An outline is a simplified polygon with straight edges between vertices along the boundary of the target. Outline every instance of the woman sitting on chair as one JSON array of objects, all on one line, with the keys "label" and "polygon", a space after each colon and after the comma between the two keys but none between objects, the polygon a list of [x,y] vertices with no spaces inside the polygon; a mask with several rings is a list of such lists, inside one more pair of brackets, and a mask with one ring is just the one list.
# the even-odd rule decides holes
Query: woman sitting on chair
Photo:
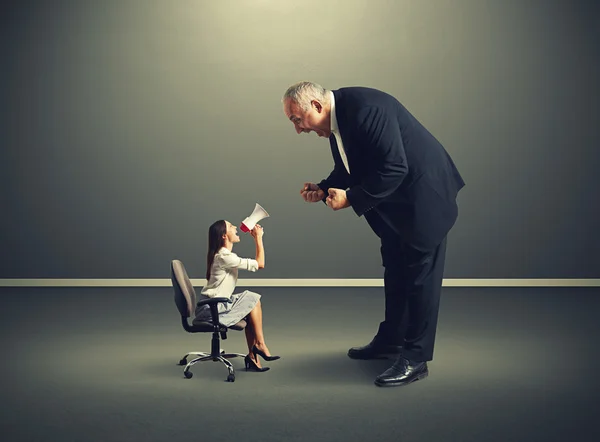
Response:
[{"label": "woman sitting on chair", "polygon": [[[253,271],[263,268],[265,263],[262,227],[257,224],[250,232],[255,241],[256,249],[256,259],[242,258],[232,252],[233,244],[240,241],[237,231],[237,227],[224,220],[219,220],[212,224],[209,229],[206,279],[208,284],[203,287],[199,296],[199,300],[216,297],[225,297],[231,299],[233,303],[218,303],[219,320],[224,326],[229,327],[244,319],[246,320],[245,334],[249,352],[245,359],[246,370],[262,372],[267,371],[270,367],[261,367],[258,355],[268,361],[279,359],[279,356],[271,356],[263,335],[262,320],[262,311],[259,294],[246,290],[240,293],[233,294],[238,278],[238,269]],[[211,321],[211,316],[209,305],[204,305],[196,308],[194,321]]]}]

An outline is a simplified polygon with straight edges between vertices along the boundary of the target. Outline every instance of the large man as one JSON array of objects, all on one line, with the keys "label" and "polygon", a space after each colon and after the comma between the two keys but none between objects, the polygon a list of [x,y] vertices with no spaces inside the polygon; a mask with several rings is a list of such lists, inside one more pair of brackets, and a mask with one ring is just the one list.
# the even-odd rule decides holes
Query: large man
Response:
[{"label": "large man", "polygon": [[379,387],[404,385],[428,376],[427,361],[432,360],[443,274],[447,234],[456,221],[458,212],[456,198],[464,183],[452,160],[438,140],[394,97],[378,90],[359,87],[351,87],[330,91],[313,82],[302,82],[290,86],[283,96],[284,112],[299,134],[314,131],[318,136],[329,138],[335,168],[328,177],[317,184],[306,182],[300,194],[308,202],[324,201],[333,211],[351,207],[358,216],[363,216],[381,240],[381,252],[384,269],[385,317],[372,341],[365,346],[349,349],[348,356],[355,359],[372,359],[398,355],[391,367],[374,380]]}]

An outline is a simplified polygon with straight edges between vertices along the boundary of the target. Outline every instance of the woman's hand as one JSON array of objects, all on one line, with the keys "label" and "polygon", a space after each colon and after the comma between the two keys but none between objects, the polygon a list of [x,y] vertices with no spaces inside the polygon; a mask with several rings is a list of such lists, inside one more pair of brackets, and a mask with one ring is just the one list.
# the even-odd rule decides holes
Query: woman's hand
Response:
[{"label": "woman's hand", "polygon": [[250,233],[255,240],[263,237],[264,232],[262,226],[261,226],[258,224],[256,224],[254,228],[250,231]]},{"label": "woman's hand", "polygon": [[258,263],[258,268],[260,269],[264,268],[265,264],[264,246],[262,241],[263,233],[263,228],[257,223],[254,228],[249,233],[254,237],[256,250],[256,260]]}]

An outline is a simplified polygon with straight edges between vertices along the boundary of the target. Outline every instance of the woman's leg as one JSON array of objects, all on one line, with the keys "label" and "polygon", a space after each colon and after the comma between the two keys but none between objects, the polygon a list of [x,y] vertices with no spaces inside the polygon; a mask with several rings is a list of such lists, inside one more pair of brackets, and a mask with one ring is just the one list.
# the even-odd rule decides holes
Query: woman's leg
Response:
[{"label": "woman's leg", "polygon": [[[251,349],[255,344],[258,349],[263,351],[267,356],[271,356],[266,344],[263,332],[262,315],[262,308],[260,300],[259,300],[252,311],[249,313],[248,318],[249,322],[246,328],[246,336],[249,349],[251,354]],[[253,354],[249,355],[254,358]]]},{"label": "woman's leg", "polygon": [[251,352],[252,347],[255,343],[255,337],[253,328],[251,322],[250,324],[250,319],[249,315],[245,318],[247,323],[247,324],[244,330],[245,332],[246,339],[249,352],[249,356],[254,360],[254,356]]}]

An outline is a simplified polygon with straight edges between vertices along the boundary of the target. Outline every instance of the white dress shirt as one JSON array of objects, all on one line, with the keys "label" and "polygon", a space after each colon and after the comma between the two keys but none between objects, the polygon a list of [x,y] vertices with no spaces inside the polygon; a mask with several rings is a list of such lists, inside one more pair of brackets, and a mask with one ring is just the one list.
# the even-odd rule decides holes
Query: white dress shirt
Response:
[{"label": "white dress shirt", "polygon": [[339,152],[345,167],[348,173],[350,173],[348,162],[338,125],[335,110],[335,98],[333,92],[329,91],[330,95],[331,109],[330,115],[331,127],[331,131],[334,135],[336,140]]},{"label": "white dress shirt", "polygon": [[258,270],[258,262],[254,259],[246,258],[242,258],[223,246],[215,255],[211,270],[210,278],[201,291],[201,294],[209,298],[218,297],[230,298],[236,286],[238,277],[238,269],[242,269],[254,272]]}]

